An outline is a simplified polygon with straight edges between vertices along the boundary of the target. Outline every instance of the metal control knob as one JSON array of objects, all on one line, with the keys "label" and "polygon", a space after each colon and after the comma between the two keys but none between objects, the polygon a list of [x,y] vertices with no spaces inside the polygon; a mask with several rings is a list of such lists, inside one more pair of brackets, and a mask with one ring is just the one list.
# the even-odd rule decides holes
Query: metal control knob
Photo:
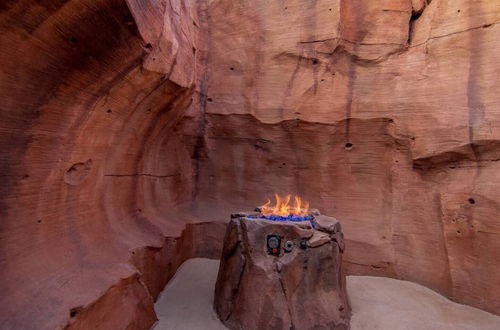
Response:
[{"label": "metal control knob", "polygon": [[268,254],[278,256],[280,252],[281,238],[279,235],[268,235],[267,238],[267,248]]},{"label": "metal control knob", "polygon": [[308,244],[308,243],[306,239],[302,239],[299,244],[300,248],[305,250],[306,248],[307,250]]},{"label": "metal control knob", "polygon": [[284,251],[287,253],[291,252],[293,248],[293,244],[294,245],[292,241],[286,241],[285,245],[284,246]]},{"label": "metal control knob", "polygon": [[277,237],[276,237],[273,236],[268,239],[268,244],[269,248],[278,248],[279,246],[279,241]]}]

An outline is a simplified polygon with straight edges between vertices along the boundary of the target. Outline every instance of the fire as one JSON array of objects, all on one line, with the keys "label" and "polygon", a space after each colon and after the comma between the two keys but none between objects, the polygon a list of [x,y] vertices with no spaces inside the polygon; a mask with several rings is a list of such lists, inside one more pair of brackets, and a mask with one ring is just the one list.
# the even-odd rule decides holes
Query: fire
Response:
[{"label": "fire", "polygon": [[298,196],[294,196],[294,204],[290,206],[291,195],[287,195],[283,197],[275,193],[276,202],[274,206],[271,206],[271,201],[269,200],[263,205],[261,207],[261,213],[265,216],[278,216],[287,217],[291,215],[303,217],[308,215],[309,205],[308,201],[304,201]]}]

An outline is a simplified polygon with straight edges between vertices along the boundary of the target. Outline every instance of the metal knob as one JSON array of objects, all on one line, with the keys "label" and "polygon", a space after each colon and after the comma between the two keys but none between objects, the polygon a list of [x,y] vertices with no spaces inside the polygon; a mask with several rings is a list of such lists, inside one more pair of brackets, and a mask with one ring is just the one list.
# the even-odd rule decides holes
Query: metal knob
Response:
[{"label": "metal knob", "polygon": [[266,241],[268,254],[278,256],[280,252],[281,238],[279,235],[268,235]]},{"label": "metal knob", "polygon": [[306,248],[307,250],[308,244],[306,239],[302,239],[299,244],[300,248],[305,250]]}]

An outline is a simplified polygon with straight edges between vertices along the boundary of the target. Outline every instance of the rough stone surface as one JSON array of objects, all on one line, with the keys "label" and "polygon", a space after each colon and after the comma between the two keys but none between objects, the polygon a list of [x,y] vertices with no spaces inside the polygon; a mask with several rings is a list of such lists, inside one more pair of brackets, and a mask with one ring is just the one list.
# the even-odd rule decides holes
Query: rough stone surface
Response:
[{"label": "rough stone surface", "polygon": [[[315,329],[319,328],[338,329],[349,329],[350,308],[346,292],[345,275],[342,270],[342,253],[337,242],[330,238],[330,234],[313,229],[303,229],[292,223],[278,222],[243,217],[232,219],[228,224],[215,291],[214,303],[216,312],[223,323],[231,329]],[[279,256],[267,254],[267,235],[280,235],[281,241]],[[284,250],[285,241],[293,241],[293,248],[289,253]],[[299,246],[302,239],[308,243],[305,249]]]},{"label": "rough stone surface", "polygon": [[[154,298],[189,252],[213,255],[223,242],[212,230],[189,232],[188,223],[226,220],[231,210],[260,204],[273,193],[297,193],[327,214],[342,218],[348,247],[343,258],[348,273],[390,276],[424,284],[452,299],[500,314],[500,263],[495,259],[499,248],[500,174],[499,37],[500,7],[497,0],[385,0],[381,1],[339,0],[236,1],[230,0],[42,0],[3,0],[0,9],[0,329],[55,329],[71,324],[97,301],[110,302],[104,298],[114,286],[140,306],[148,300],[136,292],[140,283]],[[147,309],[142,313],[127,313],[131,325],[153,321]],[[121,299],[125,311],[135,303]],[[140,273],[140,281],[123,282]]]},{"label": "rough stone surface", "polygon": [[[185,219],[168,212],[171,207],[191,199],[191,152],[180,143],[181,137],[174,134],[174,126],[190,105],[195,94],[203,50],[196,54],[200,29],[191,23],[198,20],[198,8],[185,1],[64,0],[24,1],[7,0],[0,3],[0,267],[0,329],[52,329],[68,327],[92,329],[147,329],[155,320],[152,295],[157,294],[182,260],[183,244],[193,246],[202,241],[177,243],[186,224],[197,219]],[[135,252],[152,259],[136,261],[137,268],[132,265]],[[153,278],[162,278],[156,283],[151,283]]]},{"label": "rough stone surface", "polygon": [[[456,301],[500,314],[500,263],[496,262],[500,243],[500,99],[498,95],[500,64],[498,57],[500,46],[500,7],[498,1],[441,0],[427,1],[396,0],[368,1],[359,0],[275,1],[258,0],[249,2],[222,0],[211,2],[208,11],[210,19],[207,93],[210,98],[203,116],[203,152],[195,185],[199,197],[235,205],[259,205],[275,192],[298,194],[324,213],[341,218],[348,248],[343,257],[348,274],[387,276],[413,281],[429,287]],[[187,133],[193,125],[188,118],[183,124]]]}]

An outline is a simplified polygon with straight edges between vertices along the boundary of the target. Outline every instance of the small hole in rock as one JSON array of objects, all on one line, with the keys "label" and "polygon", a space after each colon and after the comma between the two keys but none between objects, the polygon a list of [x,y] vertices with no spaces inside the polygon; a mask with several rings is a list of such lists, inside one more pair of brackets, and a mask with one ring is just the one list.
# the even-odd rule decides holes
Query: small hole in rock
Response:
[{"label": "small hole in rock", "polygon": [[37,220],[37,223],[41,223],[43,221],[41,220]]},{"label": "small hole in rock", "polygon": [[283,9],[287,10],[289,8],[286,7]]},{"label": "small hole in rock", "polygon": [[194,55],[196,52],[196,48],[194,47],[192,47],[192,51]]},{"label": "small hole in rock", "polygon": [[324,82],[325,79],[321,79],[321,82]]},{"label": "small hole in rock", "polygon": [[457,234],[461,234],[461,231],[459,230],[457,230]]},{"label": "small hole in rock", "polygon": [[332,11],[331,7],[330,9],[329,7],[329,11]]},{"label": "small hole in rock", "polygon": [[473,198],[469,198],[468,201],[470,204],[475,204],[476,203],[474,199]]},{"label": "small hole in rock", "polygon": [[314,65],[318,64],[318,60],[317,59],[313,59],[312,64],[313,62],[313,66]]},{"label": "small hole in rock", "polygon": [[194,21],[192,22],[194,26],[197,26],[196,22]]},{"label": "small hole in rock", "polygon": [[284,161],[282,164],[283,166],[287,164],[285,163]]},{"label": "small hole in rock", "polygon": [[112,111],[113,110],[109,109],[108,108],[107,113],[112,113]]},{"label": "small hole in rock", "polygon": [[77,37],[73,37],[70,39],[70,43],[75,44],[79,42],[79,39]]},{"label": "small hole in rock", "polygon": [[72,317],[72,318],[76,316],[82,309],[82,307],[74,307],[76,308],[72,308],[70,311],[70,317]]},{"label": "small hole in rock", "polygon": [[460,13],[461,12],[460,8],[458,11],[457,9],[457,13]]},{"label": "small hole in rock", "polygon": [[232,67],[230,67],[230,70],[233,71],[235,69]]},{"label": "small hole in rock", "polygon": [[417,20],[420,18],[422,13],[420,12],[417,12],[413,13],[410,19],[410,22]]},{"label": "small hole in rock", "polygon": [[212,98],[208,98],[207,100],[208,102],[212,102],[214,100]]},{"label": "small hole in rock", "polygon": [[132,254],[135,255],[135,251],[132,251]]},{"label": "small hole in rock", "polygon": [[152,45],[149,43],[148,43],[143,47],[147,49],[152,49]]},{"label": "small hole in rock", "polygon": [[153,57],[153,59],[151,60],[155,61],[157,59]]},{"label": "small hole in rock", "polygon": [[353,148],[353,144],[348,142],[348,143],[345,144],[345,149],[349,150]]}]

